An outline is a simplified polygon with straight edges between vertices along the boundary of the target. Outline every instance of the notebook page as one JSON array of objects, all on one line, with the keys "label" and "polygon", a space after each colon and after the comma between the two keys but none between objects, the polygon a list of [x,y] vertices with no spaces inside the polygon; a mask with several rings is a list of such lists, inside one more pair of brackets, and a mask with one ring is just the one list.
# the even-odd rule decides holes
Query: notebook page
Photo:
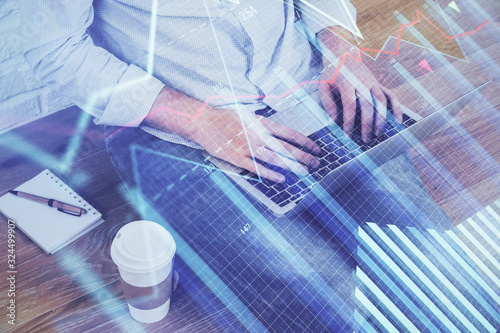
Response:
[{"label": "notebook page", "polygon": [[48,170],[44,171],[15,189],[21,191],[40,196],[53,199],[84,208],[89,212],[81,216],[74,216],[61,212],[54,208],[23,198],[18,197],[10,193],[6,194],[0,198],[0,210],[8,217],[14,220],[19,228],[39,245],[47,252],[51,252],[55,248],[66,242],[85,229],[90,225],[101,218],[101,214],[98,212],[77,194]]}]

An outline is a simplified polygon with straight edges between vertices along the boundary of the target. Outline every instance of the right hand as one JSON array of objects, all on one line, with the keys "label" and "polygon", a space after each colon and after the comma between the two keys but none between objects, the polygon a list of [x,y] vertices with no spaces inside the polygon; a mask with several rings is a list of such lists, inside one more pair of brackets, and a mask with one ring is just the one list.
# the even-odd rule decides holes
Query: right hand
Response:
[{"label": "right hand", "polygon": [[[386,121],[389,102],[392,106],[392,111],[397,121],[402,122],[402,116],[401,109],[395,94],[378,82],[371,70],[363,62],[346,57],[339,72],[334,81],[332,80],[338,68],[330,63],[328,54],[331,54],[334,58],[339,59],[352,52],[353,46],[327,28],[317,34],[323,48],[323,62],[324,70],[320,77],[319,96],[326,112],[334,120],[338,120],[337,117],[342,117],[343,123],[343,129],[347,135],[351,136],[355,123],[358,102],[355,100],[359,99],[361,122],[361,131],[362,139],[366,144],[373,138],[372,134],[378,136],[382,135]],[[338,114],[337,101],[342,105],[342,112]],[[343,32],[344,28],[334,27],[339,30]]]},{"label": "right hand", "polygon": [[[315,143],[299,132],[263,117],[251,115],[246,123],[242,121],[236,111],[220,109],[205,110],[198,121],[199,130],[195,134],[192,139],[203,147],[212,155],[271,180],[278,182],[284,182],[284,176],[255,162],[252,157],[273,165],[301,174],[307,174],[307,167],[313,168],[319,166],[319,159],[312,154],[319,154],[319,148]],[[293,142],[304,149],[298,148],[287,142]]]},{"label": "right hand", "polygon": [[[240,118],[237,111],[225,109],[217,109],[206,106],[198,117],[190,118],[167,110],[178,110],[184,113],[195,114],[201,106],[200,102],[165,87],[164,95],[160,94],[144,122],[146,125],[183,136],[199,144],[211,155],[250,171],[275,182],[282,182],[286,179],[282,174],[265,167],[261,164],[254,162],[252,156],[260,160],[300,174],[307,173],[307,167],[313,168],[319,166],[319,159],[315,155],[321,151],[316,144],[301,133],[263,117],[252,115],[246,115],[245,122]],[[302,150],[287,142],[291,142],[303,148]]]}]

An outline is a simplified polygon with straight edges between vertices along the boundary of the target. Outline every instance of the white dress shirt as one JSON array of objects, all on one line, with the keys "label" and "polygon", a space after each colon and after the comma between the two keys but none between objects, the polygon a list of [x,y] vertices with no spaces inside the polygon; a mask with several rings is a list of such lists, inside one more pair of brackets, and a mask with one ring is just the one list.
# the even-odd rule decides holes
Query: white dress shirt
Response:
[{"label": "white dress shirt", "polygon": [[[25,57],[32,66],[36,77],[47,83],[54,83],[61,93],[70,97],[76,105],[93,115],[97,124],[116,126],[139,126],[148,113],[159,92],[165,85],[212,106],[221,108],[234,106],[235,101],[246,110],[255,111],[269,106],[278,111],[291,107],[279,100],[290,87],[281,80],[278,72],[285,73],[290,80],[299,83],[317,78],[322,68],[321,55],[308,40],[326,26],[340,24],[351,28],[356,10],[345,0],[251,0],[94,0],[63,0],[56,2],[33,0],[22,0],[21,15],[26,25],[36,26],[36,31],[25,34]],[[163,139],[195,147],[199,146],[181,137],[143,126],[145,130]],[[47,24],[35,24],[40,11],[49,16]],[[308,85],[307,89],[315,89],[314,85]]]}]

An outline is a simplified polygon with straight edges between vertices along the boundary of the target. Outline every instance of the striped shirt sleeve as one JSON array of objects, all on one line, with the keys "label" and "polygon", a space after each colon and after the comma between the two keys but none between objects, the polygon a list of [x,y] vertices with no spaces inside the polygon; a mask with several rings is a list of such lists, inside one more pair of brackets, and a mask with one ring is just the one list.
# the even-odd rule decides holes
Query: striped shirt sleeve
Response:
[{"label": "striped shirt sleeve", "polygon": [[[23,25],[27,27],[22,37],[24,44],[24,57],[32,67],[35,78],[47,84],[53,84],[60,93],[71,98],[76,105],[93,115],[97,124],[128,126],[138,126],[146,116],[158,94],[163,87],[163,83],[135,65],[127,64],[106,50],[95,45],[87,32],[87,28],[92,24],[94,17],[92,0],[62,0],[57,2],[49,2],[34,0],[25,0],[20,10]],[[40,18],[44,18],[43,22],[39,22]]]}]

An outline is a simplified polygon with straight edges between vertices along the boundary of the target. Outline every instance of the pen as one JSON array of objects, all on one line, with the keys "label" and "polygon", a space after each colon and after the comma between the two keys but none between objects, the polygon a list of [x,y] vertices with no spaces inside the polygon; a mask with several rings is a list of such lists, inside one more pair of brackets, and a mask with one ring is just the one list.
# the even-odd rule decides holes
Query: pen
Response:
[{"label": "pen", "polygon": [[50,199],[31,194],[24,192],[12,190],[9,190],[9,193],[13,194],[19,197],[34,201],[43,204],[47,205],[51,207],[57,208],[57,210],[71,215],[79,216],[88,212],[84,209],[70,204],[65,203],[52,199]]}]

